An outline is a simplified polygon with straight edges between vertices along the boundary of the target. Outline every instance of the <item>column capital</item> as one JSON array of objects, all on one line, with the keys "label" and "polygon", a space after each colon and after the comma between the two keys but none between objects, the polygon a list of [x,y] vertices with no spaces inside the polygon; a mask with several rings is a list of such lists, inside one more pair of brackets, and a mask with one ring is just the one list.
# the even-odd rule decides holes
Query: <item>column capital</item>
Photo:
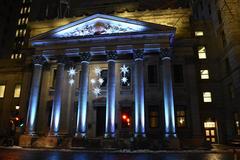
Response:
[{"label": "column capital", "polygon": [[33,63],[36,64],[42,65],[46,62],[46,58],[45,57],[41,55],[36,55],[38,56],[33,56],[32,59]]},{"label": "column capital", "polygon": [[116,50],[109,50],[111,51],[106,51],[107,57],[108,62],[110,60],[116,60],[117,56],[117,54]]},{"label": "column capital", "polygon": [[67,61],[67,57],[66,57],[62,55],[63,56],[60,56],[56,57],[57,63],[60,64],[65,64]]},{"label": "column capital", "polygon": [[161,48],[160,51],[160,57],[162,60],[166,58],[168,59],[172,59],[173,55],[172,50],[172,48]]},{"label": "column capital", "polygon": [[134,49],[133,54],[133,56],[134,60],[138,60],[139,58],[141,61],[144,57],[144,50],[142,49]]},{"label": "column capital", "polygon": [[81,52],[79,53],[80,59],[80,61],[83,62],[89,62],[91,58],[91,56],[90,52]]}]

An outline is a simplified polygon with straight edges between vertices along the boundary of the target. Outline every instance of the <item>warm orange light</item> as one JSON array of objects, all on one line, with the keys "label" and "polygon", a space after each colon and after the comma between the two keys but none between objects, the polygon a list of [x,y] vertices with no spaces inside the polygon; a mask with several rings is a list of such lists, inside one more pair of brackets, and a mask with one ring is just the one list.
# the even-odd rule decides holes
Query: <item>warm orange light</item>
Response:
[{"label": "warm orange light", "polygon": [[126,120],[124,119],[127,119],[127,117],[128,116],[124,115],[123,114],[122,119]]},{"label": "warm orange light", "polygon": [[15,120],[18,121],[19,119],[19,117],[16,117]]},{"label": "warm orange light", "polygon": [[128,123],[128,126],[130,126],[130,123]]},{"label": "warm orange light", "polygon": [[128,124],[130,121],[130,119],[128,117],[127,120]]}]

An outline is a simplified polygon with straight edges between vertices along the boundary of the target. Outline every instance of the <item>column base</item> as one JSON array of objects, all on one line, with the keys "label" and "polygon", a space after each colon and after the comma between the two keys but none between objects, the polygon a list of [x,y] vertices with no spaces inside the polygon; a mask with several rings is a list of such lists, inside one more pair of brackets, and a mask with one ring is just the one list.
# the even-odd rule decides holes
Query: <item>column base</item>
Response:
[{"label": "column base", "polygon": [[111,139],[116,137],[116,134],[114,133],[105,133],[104,136],[105,139]]},{"label": "column base", "polygon": [[167,149],[171,149],[169,150],[174,149],[180,149],[180,142],[178,138],[176,136],[172,135],[171,136],[165,137],[164,142],[164,148]]},{"label": "column base", "polygon": [[77,138],[86,139],[87,138],[87,134],[85,133],[75,133],[74,137]]},{"label": "column base", "polygon": [[60,137],[54,136],[50,135],[52,136],[42,137],[41,137],[35,141],[32,145],[33,147],[40,148],[56,148],[58,146],[59,138]]},{"label": "column base", "polygon": [[20,135],[19,140],[19,146],[29,148],[31,148],[33,143],[34,143],[35,139],[36,141],[37,139],[38,138],[36,134],[23,134],[25,135]]},{"label": "column base", "polygon": [[146,134],[144,133],[134,133],[134,138],[146,138]]}]

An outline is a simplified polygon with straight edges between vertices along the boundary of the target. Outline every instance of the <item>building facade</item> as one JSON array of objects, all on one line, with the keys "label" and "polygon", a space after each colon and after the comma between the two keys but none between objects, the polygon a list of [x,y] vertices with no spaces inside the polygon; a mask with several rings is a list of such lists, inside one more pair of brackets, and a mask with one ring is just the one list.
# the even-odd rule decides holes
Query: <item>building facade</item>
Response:
[{"label": "building facade", "polygon": [[[3,63],[1,91],[3,107],[2,113],[7,121],[13,112],[19,107],[17,117],[25,124],[17,127],[17,135],[21,135],[19,145],[27,147],[55,147],[61,144],[57,138],[61,137],[61,142],[68,141],[73,146],[81,146],[80,139],[107,141],[111,139],[128,141],[132,137],[141,137],[151,142],[158,142],[159,146],[165,139],[172,145],[187,147],[198,146],[206,142],[211,143],[230,143],[239,136],[239,120],[237,83],[239,79],[237,58],[227,57],[232,54],[238,56],[238,40],[229,35],[225,41],[219,30],[224,30],[226,35],[233,32],[226,33],[225,28],[229,25],[236,26],[240,23],[225,23],[217,28],[213,17],[201,16],[201,9],[206,10],[203,4],[209,3],[197,1],[192,4],[193,10],[189,8],[178,8],[170,4],[166,5],[168,9],[161,6],[155,8],[149,4],[148,9],[139,10],[144,6],[139,2],[134,2],[115,8],[117,12],[112,12],[113,8],[106,4],[104,8],[96,2],[95,8],[90,7],[88,2],[82,4],[90,10],[78,10],[77,7],[68,13],[78,17],[33,21],[29,24],[26,33],[30,37],[26,43],[27,47],[22,52],[23,58],[14,63],[6,70],[7,65]],[[202,13],[202,15],[207,13],[214,17],[221,1],[215,3],[211,2],[211,10]],[[223,41],[233,44],[228,47],[223,45]],[[2,122],[2,130],[8,125]],[[100,12],[105,14],[94,14],[94,10]],[[220,11],[222,16],[229,13]],[[235,63],[226,60],[233,59]],[[11,80],[6,80],[7,74]],[[229,72],[224,70],[228,68]],[[236,34],[240,32],[236,30]]]}]

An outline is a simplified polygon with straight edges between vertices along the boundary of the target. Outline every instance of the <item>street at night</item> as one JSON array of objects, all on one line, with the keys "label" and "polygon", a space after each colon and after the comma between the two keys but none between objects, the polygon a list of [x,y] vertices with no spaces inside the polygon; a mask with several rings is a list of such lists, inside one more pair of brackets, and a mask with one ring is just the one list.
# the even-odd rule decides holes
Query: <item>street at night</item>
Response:
[{"label": "street at night", "polygon": [[94,151],[96,152],[74,151],[66,150],[60,151],[54,150],[50,151],[38,150],[6,149],[1,149],[0,152],[0,159],[3,160],[237,160],[240,155],[239,151],[237,156],[232,153],[234,152],[230,151],[219,152],[215,152],[209,153],[211,152],[197,151],[175,152],[171,151],[165,152],[164,151],[152,153],[140,153],[142,152],[137,153],[131,152],[132,153],[127,153],[115,152],[117,153],[109,152],[111,153],[104,152],[100,152]]}]

